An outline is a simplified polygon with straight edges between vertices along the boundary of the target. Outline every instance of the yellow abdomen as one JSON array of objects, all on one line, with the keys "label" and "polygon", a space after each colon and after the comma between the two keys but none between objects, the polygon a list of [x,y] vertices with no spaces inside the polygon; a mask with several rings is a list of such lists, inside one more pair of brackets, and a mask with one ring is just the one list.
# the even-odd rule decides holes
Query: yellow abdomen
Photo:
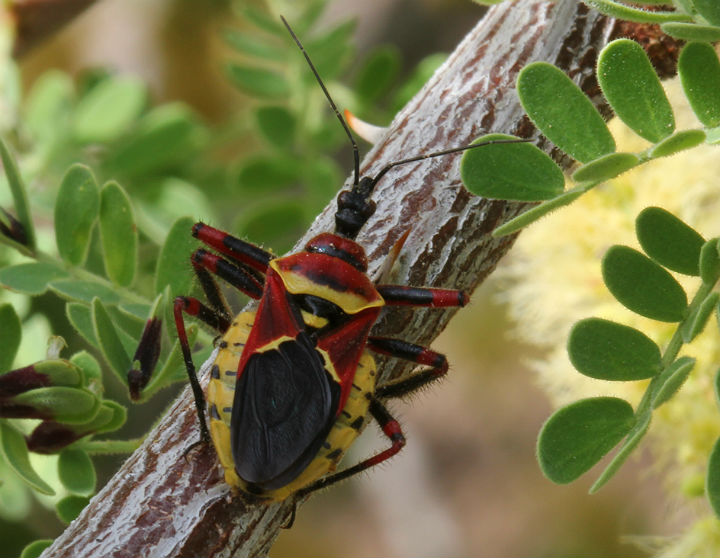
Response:
[{"label": "yellow abdomen", "polygon": [[[206,393],[210,418],[209,428],[212,440],[225,473],[225,480],[232,487],[248,493],[247,485],[236,473],[232,454],[230,438],[231,419],[237,368],[255,317],[254,312],[245,312],[238,315],[222,338],[219,351],[212,369],[210,381]],[[342,458],[361,430],[367,413],[371,397],[375,387],[376,367],[374,360],[368,351],[364,351],[358,364],[351,391],[344,407],[337,416],[328,436],[315,457],[301,474],[284,487],[263,493],[260,497],[279,501],[316,480],[334,471]],[[322,354],[326,361],[329,356]]]}]

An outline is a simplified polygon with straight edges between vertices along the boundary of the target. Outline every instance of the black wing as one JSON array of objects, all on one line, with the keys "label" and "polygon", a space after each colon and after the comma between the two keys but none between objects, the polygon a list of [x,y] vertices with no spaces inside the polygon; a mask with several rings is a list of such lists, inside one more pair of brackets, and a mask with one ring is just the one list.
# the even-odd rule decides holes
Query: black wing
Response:
[{"label": "black wing", "polygon": [[243,480],[258,485],[265,490],[277,489],[286,485],[298,476],[316,455],[335,419],[340,392],[340,387],[325,369],[323,360],[307,333],[301,331],[294,340],[281,343],[277,348],[252,355],[237,382],[233,404],[231,426],[232,448],[236,471]]}]

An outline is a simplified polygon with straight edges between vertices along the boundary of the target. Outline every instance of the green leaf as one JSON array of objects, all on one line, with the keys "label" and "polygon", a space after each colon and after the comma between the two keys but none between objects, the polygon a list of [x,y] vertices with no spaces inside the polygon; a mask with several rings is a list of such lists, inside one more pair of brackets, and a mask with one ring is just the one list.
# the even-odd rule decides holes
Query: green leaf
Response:
[{"label": "green leaf", "polygon": [[56,503],[56,512],[60,520],[65,523],[68,524],[78,517],[89,502],[89,498],[82,496],[71,495],[63,498]]},{"label": "green leaf", "polygon": [[296,33],[304,34],[308,32],[319,19],[327,7],[327,4],[325,0],[309,0],[304,2],[302,8],[299,13],[293,14],[291,25],[292,25]]},{"label": "green leaf", "polygon": [[38,388],[13,396],[13,403],[30,406],[52,419],[58,422],[69,424],[83,424],[92,420],[96,415],[100,407],[100,401],[95,395],[84,389],[61,386]]},{"label": "green leaf", "polygon": [[720,4],[715,0],[693,0],[694,7],[700,15],[713,25],[720,25]]},{"label": "green leaf", "polygon": [[396,47],[390,45],[374,49],[361,66],[356,77],[354,91],[364,103],[373,103],[384,96],[392,85],[400,70],[401,64],[401,56],[399,51]]},{"label": "green leaf", "polygon": [[685,356],[679,358],[668,367],[661,375],[658,379],[658,385],[652,399],[652,409],[657,408],[674,396],[684,383],[695,365],[695,359],[690,357]]},{"label": "green leaf", "polygon": [[685,130],[676,133],[663,140],[652,148],[649,152],[649,157],[656,158],[670,156],[681,151],[693,148],[705,142],[707,138],[705,131],[701,130]]},{"label": "green leaf", "polygon": [[293,199],[284,200],[270,200],[254,208],[242,216],[242,220],[238,223],[237,228],[240,236],[245,236],[255,242],[266,243],[279,249],[291,247],[286,245],[301,234],[307,224],[307,218],[301,204]]},{"label": "green leaf", "polygon": [[[686,45],[681,52],[678,61],[678,71],[685,94],[694,112],[703,125],[710,128],[720,126],[720,97],[718,93],[720,89],[720,62],[714,49],[710,44],[694,42]],[[720,29],[718,29],[718,40],[720,40]]]},{"label": "green leaf", "polygon": [[669,21],[691,21],[691,17],[687,15],[678,12],[658,11],[651,12],[643,9],[630,7],[624,4],[611,0],[585,0],[586,4],[600,12],[618,19],[642,23],[661,23]]},{"label": "green leaf", "polygon": [[124,425],[127,419],[127,409],[123,406],[116,402],[111,400],[104,400],[96,418],[92,426],[94,431],[98,433],[105,433],[115,431]]},{"label": "green leaf", "polygon": [[145,324],[145,320],[121,309],[117,306],[109,306],[108,310],[114,323],[118,326],[125,332],[136,339],[141,337]]},{"label": "green leaf", "polygon": [[0,352],[0,374],[11,369],[14,360],[21,342],[22,334],[21,324],[20,320],[11,304],[5,303],[0,305],[0,335],[0,346],[2,349]]},{"label": "green leaf", "polygon": [[95,358],[92,355],[85,351],[79,351],[71,357],[70,362],[81,369],[84,379],[84,385],[89,387],[93,392],[96,389],[101,390],[102,376],[102,372],[99,364]]},{"label": "green leaf", "polygon": [[[465,151],[461,161],[461,175],[464,185],[474,194],[488,198],[522,201],[537,201],[550,199],[562,193],[564,186],[564,177],[560,168],[553,162],[551,158],[531,143],[514,143],[512,144],[491,144]],[[512,136],[501,134],[490,134],[476,139],[473,144],[496,140],[517,139]]]},{"label": "green leaf", "polygon": [[202,127],[198,124],[197,119],[187,106],[180,103],[163,104],[153,109],[142,117],[135,132],[120,146],[109,153],[104,166],[108,175],[135,176],[157,172],[177,163],[185,163],[188,157],[195,152],[202,137]]},{"label": "green leaf", "polygon": [[51,289],[62,297],[72,301],[78,301],[90,304],[95,297],[100,298],[105,304],[117,304],[120,300],[120,296],[118,292],[105,284],[92,281],[87,281],[71,279],[61,279],[52,281],[49,285]]},{"label": "green leaf", "polygon": [[706,482],[705,482],[707,498],[716,517],[720,518],[720,439],[718,439],[713,446],[708,460]]},{"label": "green leaf", "polygon": [[[319,36],[311,37],[305,41],[305,47],[318,72],[324,79],[326,83],[339,75],[343,67],[343,62],[352,52],[350,41],[356,26],[355,19],[349,19]],[[310,72],[305,70],[303,75],[307,82],[312,84],[313,89],[317,92],[317,86],[314,78]],[[301,57],[296,57],[301,63],[306,68],[305,62]]]},{"label": "green leaf", "polygon": [[720,277],[720,239],[714,238],[706,242],[702,247],[700,251],[699,262],[699,274],[704,284],[713,285]]},{"label": "green leaf", "polygon": [[45,376],[46,386],[54,386],[81,387],[84,382],[83,373],[81,369],[69,361],[64,359],[51,359],[37,362],[33,366],[35,372]]},{"label": "green leaf", "polygon": [[255,7],[248,3],[238,4],[237,11],[241,18],[248,21],[269,34],[285,37],[287,33],[279,18],[271,17],[264,11]]},{"label": "green leaf", "polygon": [[633,410],[629,403],[621,399],[612,397],[598,397],[578,401],[560,409],[553,414],[544,425],[539,436],[537,450],[538,458],[542,471],[551,481],[561,484],[572,482],[591,468],[619,442],[631,430],[635,423]]},{"label": "green leaf", "polygon": [[344,178],[344,172],[332,158],[321,156],[315,156],[302,167],[302,174],[301,183],[308,186],[308,191],[305,197],[307,201],[307,208],[314,214],[319,213],[325,206],[329,199],[335,198],[338,191],[338,187],[342,182]]},{"label": "green leaf", "polygon": [[60,140],[63,133],[67,131],[67,124],[71,113],[74,94],[74,83],[68,73],[57,70],[48,70],[36,79],[24,103],[25,115],[23,122],[35,139],[41,142]]},{"label": "green leaf", "polygon": [[687,297],[679,283],[662,267],[639,252],[629,247],[616,245],[607,250],[602,262],[602,273],[605,284],[616,299],[630,310],[648,318],[668,322],[679,322],[684,318],[687,307]]},{"label": "green leaf", "polygon": [[24,294],[35,296],[41,295],[47,290],[49,283],[59,278],[65,277],[69,274],[64,270],[55,264],[47,262],[30,262],[7,267],[0,269],[0,284],[9,289]]},{"label": "green leaf", "polygon": [[302,171],[301,166],[296,159],[283,153],[278,153],[270,155],[262,155],[248,158],[241,167],[238,176],[238,183],[245,193],[256,196],[265,194],[271,191],[285,188],[297,181]]},{"label": "green leaf", "polygon": [[227,29],[222,32],[223,39],[233,48],[237,51],[243,54],[276,62],[281,62],[285,60],[287,55],[287,49],[283,46],[279,46],[260,39],[257,35],[250,34],[245,30]]},{"label": "green leaf", "polygon": [[684,322],[681,329],[682,338],[685,343],[689,343],[703,331],[712,312],[715,308],[720,298],[720,293],[715,292],[710,294],[699,304],[695,310]]},{"label": "green leaf", "polygon": [[131,360],[122,343],[117,330],[112,322],[107,310],[99,299],[95,298],[92,302],[93,321],[95,336],[99,344],[105,358],[124,386],[126,380],[126,376],[131,367]]},{"label": "green leaf", "polygon": [[266,106],[258,108],[255,112],[255,118],[258,128],[265,139],[274,146],[283,149],[287,149],[294,144],[297,123],[295,115],[286,108],[282,106]]},{"label": "green leaf", "polygon": [[583,162],[588,162],[615,151],[615,142],[604,121],[590,100],[566,74],[554,66],[544,62],[536,62],[525,67],[519,74],[517,86],[519,98],[528,115],[542,133],[562,150],[577,160]]},{"label": "green leaf", "polygon": [[87,496],[92,495],[95,490],[97,479],[95,468],[91,459],[85,451],[77,449],[65,449],[60,453],[58,461],[58,475],[61,482],[70,492]]},{"label": "green leaf", "polygon": [[240,90],[249,95],[263,99],[282,99],[287,97],[290,93],[291,87],[283,75],[275,71],[263,68],[246,66],[232,63],[227,65],[227,72],[230,79]]},{"label": "green leaf", "polygon": [[137,230],[131,204],[127,195],[120,185],[115,182],[107,182],[101,192],[100,217],[100,232],[106,272],[111,280],[121,286],[127,286],[131,284],[135,275],[137,260]]},{"label": "green leaf", "polygon": [[627,437],[617,452],[595,482],[591,487],[589,492],[592,494],[596,493],[601,487],[609,481],[620,468],[647,432],[651,421],[651,412],[648,411],[637,417],[635,423],[628,433]]},{"label": "green leaf", "polygon": [[179,295],[185,295],[190,292],[192,284],[192,272],[190,271],[189,260],[191,254],[198,247],[198,243],[191,234],[194,219],[190,217],[182,217],[174,222],[165,240],[158,259],[155,280],[155,293],[159,294],[163,292],[166,286],[170,285],[170,300]]},{"label": "green leaf", "polygon": [[641,46],[629,39],[621,39],[612,42],[605,47],[599,55],[597,73],[599,83],[606,98],[618,117],[639,135],[649,141],[656,143],[673,133],[675,126],[673,112],[658,78],[647,56]]},{"label": "green leaf", "polygon": [[710,129],[706,130],[706,142],[710,145],[715,145],[720,143],[720,127]]},{"label": "green leaf", "polygon": [[522,213],[518,216],[498,227],[492,233],[492,237],[499,237],[513,233],[518,231],[558,208],[568,205],[585,193],[585,190],[572,189],[552,199],[542,203]]},{"label": "green leaf", "polygon": [[570,359],[574,367],[584,375],[594,378],[615,381],[639,380],[653,377],[661,371],[661,353],[657,345],[643,333],[631,327],[599,318],[589,318],[577,322],[571,330],[567,347]]},{"label": "green leaf", "polygon": [[692,41],[715,42],[720,40],[720,27],[704,25],[699,25],[692,23],[677,23],[672,22],[661,24],[661,30],[665,33],[677,39]]},{"label": "green leaf", "polygon": [[142,81],[131,77],[111,77],[100,82],[87,93],[79,102],[75,111],[75,120],[73,128],[74,138],[83,143],[100,142],[106,142],[116,139],[130,127],[140,114],[146,102],[146,88]]},{"label": "green leaf", "polygon": [[22,435],[5,421],[0,421],[0,453],[7,463],[13,470],[23,481],[34,489],[42,494],[51,495],[55,494],[54,490],[41,478],[33,468],[29,460],[29,456],[25,440]]},{"label": "green leaf", "polygon": [[25,546],[21,553],[20,558],[39,558],[43,551],[47,548],[52,545],[54,539],[39,539],[32,542]]},{"label": "green leaf", "polygon": [[13,199],[15,210],[18,220],[24,228],[26,239],[26,246],[33,252],[35,248],[35,234],[27,197],[27,192],[22,178],[18,170],[15,160],[4,141],[0,139],[0,158],[6,175]]},{"label": "green leaf", "polygon": [[58,193],[54,209],[56,241],[60,256],[69,263],[77,266],[82,264],[86,258],[91,236],[91,232],[97,218],[100,207],[100,196],[97,184],[90,168],[84,165],[76,164],[69,168],[62,180]]},{"label": "green leaf", "polygon": [[699,265],[700,253],[705,241],[699,233],[669,212],[659,207],[647,207],[636,217],[636,234],[641,246],[647,255],[659,264],[674,271],[688,275],[696,276],[700,274]]},{"label": "green leaf", "polygon": [[640,160],[637,155],[630,153],[611,153],[579,167],[572,175],[573,180],[577,182],[602,182],[614,178],[640,164]]}]

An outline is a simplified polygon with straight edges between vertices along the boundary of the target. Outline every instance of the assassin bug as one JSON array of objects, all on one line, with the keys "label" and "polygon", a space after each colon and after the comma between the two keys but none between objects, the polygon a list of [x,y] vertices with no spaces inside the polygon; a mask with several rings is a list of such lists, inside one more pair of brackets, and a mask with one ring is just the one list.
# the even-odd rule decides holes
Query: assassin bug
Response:
[{"label": "assassin bug", "polygon": [[[338,194],[334,231],[315,236],[298,253],[276,258],[261,248],[202,223],[195,223],[191,233],[213,251],[198,248],[190,258],[209,305],[189,296],[175,298],[174,317],[198,413],[202,441],[213,441],[228,484],[256,500],[279,501],[293,494],[303,496],[383,462],[399,452],[406,442],[400,425],[384,405],[383,400],[403,396],[444,375],[449,368],[444,355],[406,341],[370,335],[383,306],[456,307],[466,305],[469,296],[457,290],[374,284],[367,274],[367,260],[363,249],[354,239],[376,209],[370,197],[377,182],[393,167],[482,145],[476,144],[393,162],[372,177],[359,175],[359,150],[347,124],[336,107],[310,59],[284,17],[283,22],[308,63],[354,148],[354,180],[351,188]],[[184,314],[192,315],[221,333],[206,395],[198,382],[184,325]],[[336,471],[337,465],[370,416],[376,420],[391,445],[384,450],[344,470]],[[404,379],[378,385],[372,352],[391,356],[425,366]],[[215,276],[259,302],[256,310],[244,312],[233,318],[216,282]],[[210,425],[205,421],[206,399]],[[501,140],[489,143],[525,140]]]}]

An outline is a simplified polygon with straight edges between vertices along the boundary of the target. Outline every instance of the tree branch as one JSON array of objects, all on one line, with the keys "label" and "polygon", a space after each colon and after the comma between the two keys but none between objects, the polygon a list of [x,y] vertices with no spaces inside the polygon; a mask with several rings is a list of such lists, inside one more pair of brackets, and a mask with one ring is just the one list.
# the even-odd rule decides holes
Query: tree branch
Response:
[{"label": "tree branch", "polygon": [[[246,504],[240,495],[232,495],[222,478],[213,448],[204,448],[183,459],[183,453],[198,436],[194,407],[187,389],[142,445],[43,556],[52,558],[79,556],[127,557],[146,556],[265,556],[293,507],[292,501],[267,506]],[[466,38],[419,94],[396,116],[386,137],[363,159],[362,170],[371,175],[387,163],[411,156],[467,144],[474,138],[492,130],[534,138],[537,133],[520,108],[514,90],[517,73],[527,62],[546,60],[566,71],[596,102],[601,102],[593,73],[597,54],[612,35],[614,23],[573,0],[558,2],[521,0],[495,6]],[[472,291],[494,268],[515,238],[494,239],[489,235],[496,226],[521,212],[523,204],[486,200],[471,195],[460,185],[457,156],[447,156],[395,168],[379,183],[373,196],[379,208],[358,238],[371,262],[370,275],[376,274],[384,258],[400,235],[410,228],[410,234],[398,262],[393,282],[415,285],[454,287]],[[428,344],[442,330],[453,312],[392,309],[377,326],[376,333]],[[300,244],[313,235],[333,228],[334,201],[317,219]],[[380,368],[384,377],[401,375],[409,367],[394,362]]]}]

